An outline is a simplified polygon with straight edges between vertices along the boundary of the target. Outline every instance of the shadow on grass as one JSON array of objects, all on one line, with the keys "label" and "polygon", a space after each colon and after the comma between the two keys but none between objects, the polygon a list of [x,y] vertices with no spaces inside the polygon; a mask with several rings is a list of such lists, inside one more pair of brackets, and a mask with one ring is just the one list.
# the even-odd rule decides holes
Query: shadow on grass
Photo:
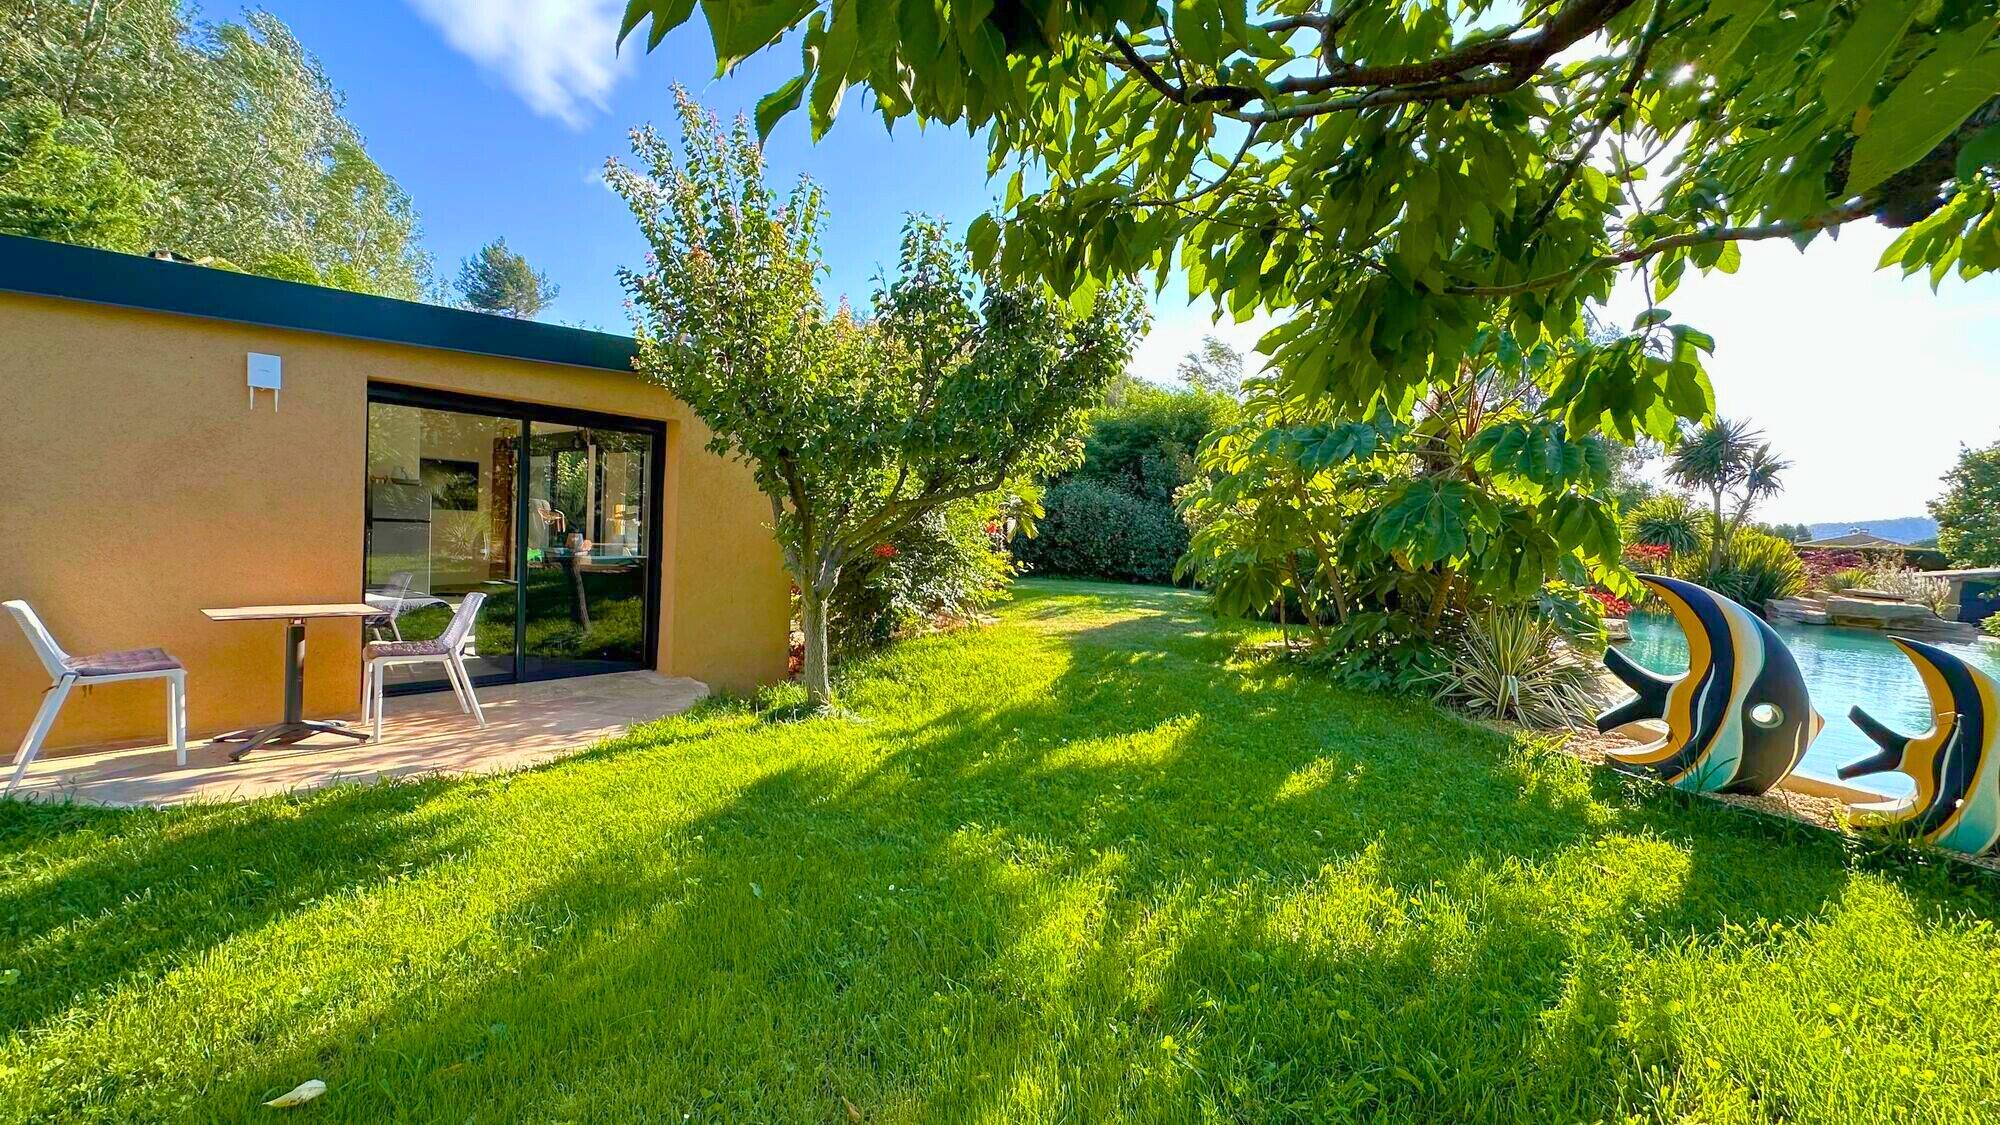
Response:
[{"label": "shadow on grass", "polygon": [[299,798],[158,812],[17,801],[0,802],[0,851],[9,857],[0,868],[0,965],[19,971],[18,982],[0,991],[0,1030],[21,1031],[123,981],[141,981],[328,895],[396,875],[414,875],[442,854],[443,841],[413,829],[408,815],[438,793],[439,782],[400,785],[338,786]]},{"label": "shadow on grass", "polygon": [[[1421,705],[1335,690],[1279,664],[1223,668],[1236,646],[1168,590],[1138,617],[1073,628],[1076,614],[1117,610],[1096,589],[1027,597],[1015,620],[1049,626],[1032,659],[992,667],[966,637],[921,640],[902,656],[952,667],[964,697],[921,719],[807,720],[798,726],[825,740],[754,776],[716,809],[671,831],[696,845],[672,865],[589,844],[590,824],[575,826],[581,851],[516,911],[561,922],[559,935],[507,973],[415,989],[388,1013],[359,1013],[273,1058],[236,1059],[201,1099],[202,1116],[235,1117],[309,1072],[335,1087],[321,1110],[346,1119],[843,1119],[849,1111],[919,1121],[998,1117],[1377,1117],[1452,1119],[1594,1115],[1648,1098],[1645,1072],[1606,1053],[1618,1034],[1618,980],[1634,960],[1755,919],[1812,920],[1839,903],[1856,861],[1834,837],[1729,810],[1518,746]],[[358,791],[353,804],[249,826],[262,849],[297,859],[287,876],[332,888],[428,852],[404,827],[423,790]],[[26,912],[25,944],[74,903],[136,919],[144,907],[118,905],[152,881],[228,879],[235,827],[219,815],[212,827],[142,841],[139,871],[120,875],[122,848],[99,853],[0,908]],[[1996,918],[1990,886],[1943,870],[1877,866],[1921,913]],[[688,761],[733,710],[715,703],[683,721],[548,769],[579,772],[642,748],[669,764]],[[288,907],[249,888],[240,916],[150,940],[130,952],[157,961],[184,956]],[[121,961],[128,948],[96,925],[64,947],[91,965]],[[114,978],[91,971],[56,988],[65,1003]],[[862,684],[857,696],[898,697],[900,684]]]}]

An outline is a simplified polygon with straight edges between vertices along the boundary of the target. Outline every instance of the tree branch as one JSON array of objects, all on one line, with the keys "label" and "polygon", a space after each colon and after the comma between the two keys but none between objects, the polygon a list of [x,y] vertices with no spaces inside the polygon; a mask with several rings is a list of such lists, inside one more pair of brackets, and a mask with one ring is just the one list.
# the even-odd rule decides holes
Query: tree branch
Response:
[{"label": "tree branch", "polygon": [[1655,0],[1652,12],[1634,54],[1628,73],[1615,94],[1600,113],[1593,129],[1565,166],[1556,183],[1536,211],[1527,228],[1530,232],[1539,230],[1611,123],[1622,115],[1643,75],[1646,63],[1662,32],[1667,0]]},{"label": "tree branch", "polygon": [[1505,33],[1483,37],[1431,59],[1410,63],[1359,66],[1342,63],[1330,64],[1326,74],[1286,79],[1274,84],[1278,93],[1317,93],[1340,88],[1415,86],[1455,78],[1482,67],[1497,66],[1509,71],[1534,71],[1562,50],[1602,29],[1610,20],[1637,0],[1582,0],[1558,12],[1532,34],[1520,37]]},{"label": "tree branch", "polygon": [[1570,269],[1511,284],[1446,286],[1442,292],[1450,295],[1488,297],[1508,297],[1562,284],[1597,270],[1637,262],[1671,250],[1715,243],[1755,241],[1787,237],[1833,227],[1870,215],[1876,205],[1873,201],[1863,201],[1801,220],[1746,226],[1717,226],[1660,239],[1646,245],[1592,258]]}]

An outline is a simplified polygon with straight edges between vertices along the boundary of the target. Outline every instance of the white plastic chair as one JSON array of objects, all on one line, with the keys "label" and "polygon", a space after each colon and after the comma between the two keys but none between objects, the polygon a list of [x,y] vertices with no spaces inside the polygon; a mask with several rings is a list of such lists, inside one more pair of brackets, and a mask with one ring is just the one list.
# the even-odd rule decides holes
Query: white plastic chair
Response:
[{"label": "white plastic chair", "polygon": [[120,651],[73,658],[58,645],[32,608],[25,601],[13,600],[2,603],[19,624],[53,681],[17,753],[13,771],[2,794],[12,792],[41,748],[63,704],[74,688],[145,679],[168,680],[168,726],[177,764],[186,765],[186,709],[185,668],[166,651],[156,648]]},{"label": "white plastic chair", "polygon": [[463,663],[463,650],[469,639],[478,612],[487,595],[482,592],[471,592],[465,596],[447,627],[439,637],[426,641],[373,641],[364,646],[364,679],[363,722],[373,722],[373,741],[380,742],[386,670],[390,667],[430,663],[442,664],[462,712],[472,714],[478,726],[483,729],[485,721],[469,675]]}]

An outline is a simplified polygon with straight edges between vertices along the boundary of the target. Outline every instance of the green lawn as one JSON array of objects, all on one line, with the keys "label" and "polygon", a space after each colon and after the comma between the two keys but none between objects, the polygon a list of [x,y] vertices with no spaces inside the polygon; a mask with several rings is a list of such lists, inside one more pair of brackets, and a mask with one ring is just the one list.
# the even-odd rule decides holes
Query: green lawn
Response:
[{"label": "green lawn", "polygon": [[1978,876],[1652,788],[1467,726],[1427,706],[1344,692],[1242,655],[1245,629],[1215,627],[1187,593],[1048,581],[1024,583],[997,627],[916,641],[850,671],[844,690],[854,717],[793,721],[729,705],[662,722],[567,763],[507,778],[373,787],[169,814],[0,805],[0,1119],[273,1119],[257,1102],[317,1076],[332,1088],[298,1119],[461,1121],[1328,1119],[1971,1120],[2000,1113],[2000,891]]}]

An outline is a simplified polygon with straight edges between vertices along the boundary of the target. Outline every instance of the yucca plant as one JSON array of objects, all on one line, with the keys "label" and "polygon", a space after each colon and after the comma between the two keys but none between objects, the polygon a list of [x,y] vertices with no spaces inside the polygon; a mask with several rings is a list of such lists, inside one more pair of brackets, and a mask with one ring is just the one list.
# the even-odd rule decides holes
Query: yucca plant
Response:
[{"label": "yucca plant", "polygon": [[1436,675],[1438,699],[1477,717],[1507,720],[1535,730],[1584,725],[1594,707],[1592,691],[1597,671],[1578,656],[1552,622],[1528,607],[1494,607],[1472,619],[1453,650],[1449,667]]}]

